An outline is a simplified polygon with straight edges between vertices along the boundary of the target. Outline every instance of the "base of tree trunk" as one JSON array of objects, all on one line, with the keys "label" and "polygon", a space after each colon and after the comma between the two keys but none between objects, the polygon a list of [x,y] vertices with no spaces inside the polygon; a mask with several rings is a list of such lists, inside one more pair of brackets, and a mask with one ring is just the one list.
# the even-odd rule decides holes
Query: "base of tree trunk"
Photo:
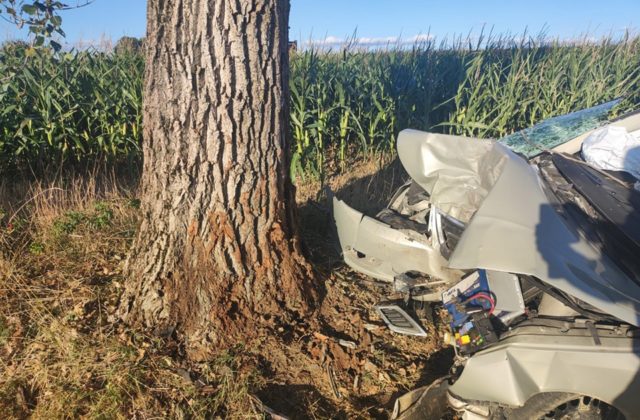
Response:
[{"label": "base of tree trunk", "polygon": [[[281,248],[283,258],[274,271],[266,272],[262,269],[247,273],[245,277],[226,274],[224,269],[217,268],[212,264],[206,264],[198,270],[175,272],[170,276],[130,282],[122,297],[119,312],[120,318],[127,324],[160,336],[173,336],[183,344],[188,358],[195,361],[208,360],[222,349],[257,338],[305,317],[311,313],[318,297],[312,282],[313,276],[310,267],[300,253]],[[139,260],[135,260],[135,264],[129,264],[129,272],[132,279],[141,274]],[[138,279],[146,278],[143,273]]]}]

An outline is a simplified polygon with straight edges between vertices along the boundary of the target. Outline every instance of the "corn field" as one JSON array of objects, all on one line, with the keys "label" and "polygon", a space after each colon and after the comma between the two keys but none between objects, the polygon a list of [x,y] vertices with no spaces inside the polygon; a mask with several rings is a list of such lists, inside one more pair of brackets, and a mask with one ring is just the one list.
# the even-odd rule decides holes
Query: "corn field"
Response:
[{"label": "corn field", "polygon": [[37,172],[58,170],[66,164],[90,168],[101,162],[135,163],[140,157],[143,57],[139,54],[124,53],[114,54],[86,51],[82,52],[54,54],[47,50],[29,51],[19,43],[6,45],[0,52],[0,172],[18,169],[26,169]]},{"label": "corn field", "polygon": [[[372,51],[349,46],[333,51],[310,48],[291,54],[290,90],[292,150],[291,173],[295,179],[321,177],[330,170],[345,170],[354,159],[393,155],[397,132],[407,127],[487,138],[498,138],[552,116],[591,106],[622,96],[626,97],[617,112],[632,110],[640,101],[640,37],[628,37],[618,41],[604,39],[597,43],[564,43],[535,40],[520,42],[507,38],[479,41],[473,46],[468,40],[445,46],[428,41],[409,48],[390,48]],[[90,51],[55,54],[45,51],[30,54],[18,45],[7,44],[0,53],[0,172],[29,169],[36,172],[70,165],[84,167],[104,162],[139,166],[140,159],[142,82],[144,63],[142,54],[130,51],[109,53]]]}]

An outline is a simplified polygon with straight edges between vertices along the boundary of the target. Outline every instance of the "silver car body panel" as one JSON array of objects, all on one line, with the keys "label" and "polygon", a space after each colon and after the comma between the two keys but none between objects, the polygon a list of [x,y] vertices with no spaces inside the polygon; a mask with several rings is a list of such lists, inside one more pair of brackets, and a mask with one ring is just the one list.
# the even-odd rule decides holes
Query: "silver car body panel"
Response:
[{"label": "silver car body panel", "polygon": [[458,270],[446,268],[447,261],[443,258],[439,249],[425,236],[413,231],[395,229],[348,206],[341,200],[334,198],[333,205],[334,218],[345,262],[354,269],[372,277],[383,281],[392,282],[396,276],[409,271],[417,271],[434,277],[441,280],[452,281],[459,279],[462,273]]},{"label": "silver car body panel", "polygon": [[542,327],[527,327],[528,329],[503,340],[498,344],[476,354],[468,360],[461,375],[449,390],[454,394],[468,401],[490,401],[519,408],[532,396],[545,392],[575,392],[595,398],[615,406],[628,418],[636,418],[640,409],[640,381],[637,376],[640,369],[640,357],[638,353],[639,340],[616,335],[612,330],[607,336],[601,333],[599,337],[601,344],[595,346],[593,337],[587,335],[577,336],[556,334],[550,335],[541,334]]},{"label": "silver car body panel", "polygon": [[531,275],[601,310],[636,326],[640,326],[640,287],[625,275],[620,269],[565,222],[551,204],[535,167],[499,143],[462,137],[429,133],[413,130],[403,130],[398,137],[398,152],[403,165],[412,178],[430,194],[430,201],[437,209],[461,220],[469,219],[468,224],[448,261],[442,257],[437,244],[413,230],[399,230],[355,210],[334,198],[334,216],[345,262],[356,270],[384,281],[393,281],[394,277],[407,271],[418,271],[446,281],[456,281],[463,270],[481,269]]},{"label": "silver car body panel", "polygon": [[404,167],[413,180],[429,193],[431,204],[446,214],[464,223],[468,222],[492,188],[499,176],[507,158],[503,151],[504,147],[496,147],[494,142],[487,140],[473,139],[457,136],[429,133],[410,129],[402,131],[398,137],[398,155]]}]

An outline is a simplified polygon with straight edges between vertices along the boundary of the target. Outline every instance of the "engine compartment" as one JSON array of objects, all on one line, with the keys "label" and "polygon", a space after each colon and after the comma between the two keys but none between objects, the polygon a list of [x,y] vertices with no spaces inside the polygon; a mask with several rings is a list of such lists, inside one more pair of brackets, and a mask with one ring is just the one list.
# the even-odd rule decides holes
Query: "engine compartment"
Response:
[{"label": "engine compartment", "polygon": [[[437,306],[444,324],[448,326],[450,334],[444,340],[456,346],[461,355],[469,356],[498,342],[505,332],[511,331],[521,323],[535,318],[548,319],[558,319],[568,322],[589,319],[595,322],[620,323],[615,317],[606,315],[592,306],[548,285],[532,276],[511,274],[506,272],[479,269],[463,271],[457,280],[444,282],[418,272],[408,272],[394,277],[393,292],[405,293],[405,297],[390,304],[385,301],[378,309],[386,323],[396,332],[414,335],[425,335],[424,329],[407,329],[408,323],[430,322],[432,318],[419,315],[424,312],[424,302]],[[376,219],[400,231],[411,231],[420,235],[447,258],[455,248],[465,228],[465,224],[440,212],[430,204],[428,193],[413,181],[409,181],[400,188],[391,200],[388,206],[376,215]]]}]

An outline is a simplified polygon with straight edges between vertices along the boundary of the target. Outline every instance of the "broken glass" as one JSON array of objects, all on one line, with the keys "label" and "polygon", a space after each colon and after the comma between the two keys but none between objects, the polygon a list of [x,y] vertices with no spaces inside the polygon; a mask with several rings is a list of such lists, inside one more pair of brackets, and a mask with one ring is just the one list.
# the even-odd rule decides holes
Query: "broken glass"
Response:
[{"label": "broken glass", "polygon": [[600,127],[608,122],[609,111],[622,100],[616,99],[596,106],[571,113],[547,119],[533,126],[504,137],[499,141],[516,152],[531,158],[545,151],[558,146],[586,132]]}]

